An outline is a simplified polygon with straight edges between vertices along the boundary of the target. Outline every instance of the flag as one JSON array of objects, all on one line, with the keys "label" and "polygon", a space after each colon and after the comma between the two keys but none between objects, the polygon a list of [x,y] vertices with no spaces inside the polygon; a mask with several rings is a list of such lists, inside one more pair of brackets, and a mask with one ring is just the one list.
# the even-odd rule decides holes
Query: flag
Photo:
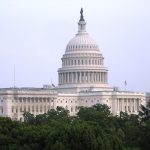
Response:
[{"label": "flag", "polygon": [[125,79],[124,85],[127,86],[127,83]]},{"label": "flag", "polygon": [[54,83],[53,85],[52,83],[52,87],[55,87]]}]

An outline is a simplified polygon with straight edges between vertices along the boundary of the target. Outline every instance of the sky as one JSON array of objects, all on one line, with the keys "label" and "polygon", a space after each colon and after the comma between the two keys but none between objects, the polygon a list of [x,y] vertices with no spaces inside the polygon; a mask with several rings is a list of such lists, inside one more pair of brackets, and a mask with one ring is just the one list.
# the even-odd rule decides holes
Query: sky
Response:
[{"label": "sky", "polygon": [[57,71],[61,66],[61,58],[65,51],[66,45],[74,36],[77,32],[77,24],[79,20],[81,6],[84,10],[84,16],[87,23],[87,31],[95,40],[98,44],[105,59],[105,65],[109,70],[109,85],[119,87],[122,91],[125,88],[124,83],[126,80],[127,84],[126,90],[146,92],[150,91],[150,8],[150,0],[0,0],[0,88],[13,87],[15,82],[15,87],[41,87],[45,84],[53,84],[57,85],[58,79]]}]

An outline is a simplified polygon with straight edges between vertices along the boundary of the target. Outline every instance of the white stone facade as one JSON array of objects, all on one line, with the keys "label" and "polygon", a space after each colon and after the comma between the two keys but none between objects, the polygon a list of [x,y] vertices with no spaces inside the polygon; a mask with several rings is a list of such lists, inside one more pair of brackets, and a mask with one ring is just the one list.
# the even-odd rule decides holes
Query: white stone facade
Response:
[{"label": "white stone facade", "polygon": [[7,89],[0,89],[0,115],[10,117],[15,120],[22,120],[23,118],[23,113],[25,112],[29,112],[35,115],[41,114],[46,112],[51,109],[55,109],[56,108],[55,103],[56,98],[57,100],[57,95],[56,91],[47,89],[33,88],[9,88]]},{"label": "white stone facade", "polygon": [[130,114],[137,114],[140,108],[141,104],[145,105],[145,93],[139,93],[123,91],[116,90],[108,85],[108,69],[104,65],[104,58],[101,53],[98,46],[94,40],[90,36],[86,31],[86,23],[83,16],[83,10],[81,10],[81,16],[78,25],[78,32],[74,38],[67,44],[65,53],[62,58],[62,67],[58,69],[58,86],[54,88],[16,88],[0,89],[0,115],[10,117],[16,120],[23,120],[23,112],[29,112],[35,115],[45,113],[51,109],[56,109],[57,106],[61,106],[69,110],[70,115],[76,115],[79,106],[89,107],[96,104],[107,104],[110,108],[111,112],[115,115],[119,115],[121,111],[126,112]]}]

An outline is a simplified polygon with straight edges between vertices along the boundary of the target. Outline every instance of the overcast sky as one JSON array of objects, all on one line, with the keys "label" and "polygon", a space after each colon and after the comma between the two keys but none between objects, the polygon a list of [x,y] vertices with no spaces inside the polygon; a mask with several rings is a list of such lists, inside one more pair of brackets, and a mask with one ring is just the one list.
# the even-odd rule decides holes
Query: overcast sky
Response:
[{"label": "overcast sky", "polygon": [[14,66],[15,64],[16,80],[16,87],[42,87],[43,84],[49,84],[53,83],[57,85],[58,78],[57,73],[58,68],[61,67],[61,58],[65,51],[65,48],[70,39],[77,33],[77,24],[80,14],[79,14],[81,6],[84,8],[84,14],[87,25],[87,29],[90,34],[97,42],[105,59],[105,66],[107,66],[109,70],[109,84],[113,86],[117,86],[124,90],[124,81],[126,80],[128,90],[137,91],[150,91],[150,0],[0,0],[0,87],[12,87],[14,83]]}]

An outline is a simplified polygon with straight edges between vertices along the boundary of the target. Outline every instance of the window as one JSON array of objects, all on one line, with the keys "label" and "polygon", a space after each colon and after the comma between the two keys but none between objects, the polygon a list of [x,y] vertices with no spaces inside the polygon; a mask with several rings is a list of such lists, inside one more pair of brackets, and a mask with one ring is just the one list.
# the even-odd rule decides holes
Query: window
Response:
[{"label": "window", "polygon": [[20,112],[22,112],[22,107],[20,107]]},{"label": "window", "polygon": [[125,107],[125,113],[127,110],[126,105]]},{"label": "window", "polygon": [[34,106],[32,106],[32,112],[34,112]]},{"label": "window", "polygon": [[128,107],[128,111],[131,112],[130,107],[129,105]]},{"label": "window", "polygon": [[17,100],[17,97],[14,97],[14,100]]},{"label": "window", "polygon": [[32,102],[33,104],[34,102],[34,98],[31,98]]},{"label": "window", "polygon": [[38,98],[35,98],[36,103],[38,103]]},{"label": "window", "polygon": [[42,112],[42,106],[40,104],[40,112]]},{"label": "window", "polygon": [[3,107],[1,107],[1,113],[3,113]]},{"label": "window", "polygon": [[97,65],[97,60],[95,60],[95,64]]},{"label": "window", "polygon": [[19,101],[20,102],[22,102],[22,98],[20,96]]},{"label": "window", "polygon": [[22,116],[21,118],[20,116],[20,122],[24,121],[23,120]]},{"label": "window", "polygon": [[30,106],[28,106],[28,112],[30,112]]},{"label": "window", "polygon": [[78,65],[80,65],[80,60],[78,60]]},{"label": "window", "polygon": [[26,112],[26,106],[24,106],[24,112]]},{"label": "window", "polygon": [[12,105],[12,114],[14,111],[14,107]]},{"label": "window", "polygon": [[135,112],[134,107],[133,105],[133,112]]},{"label": "window", "polygon": [[36,112],[38,112],[38,106],[36,106]]},{"label": "window", "polygon": [[73,112],[73,108],[71,106],[71,112]]},{"label": "window", "polygon": [[26,98],[24,96],[23,100],[24,104],[26,102]]},{"label": "window", "polygon": [[87,65],[87,60],[85,60],[85,64]]},{"label": "window", "polygon": [[50,102],[50,98],[47,98],[47,102]]},{"label": "window", "polygon": [[44,106],[44,113],[46,113],[46,106]]},{"label": "window", "polygon": [[46,102],[46,98],[43,98],[44,102]]},{"label": "window", "polygon": [[89,65],[91,65],[91,60],[89,60]]},{"label": "window", "polygon": [[92,60],[92,64],[94,64],[94,60]]},{"label": "window", "polygon": [[28,97],[27,102],[30,103],[30,98],[29,99]]},{"label": "window", "polygon": [[39,98],[39,101],[42,102],[42,98]]},{"label": "window", "polygon": [[16,113],[18,113],[18,107],[16,107]]},{"label": "window", "polygon": [[83,64],[83,59],[82,61],[82,66]]}]

